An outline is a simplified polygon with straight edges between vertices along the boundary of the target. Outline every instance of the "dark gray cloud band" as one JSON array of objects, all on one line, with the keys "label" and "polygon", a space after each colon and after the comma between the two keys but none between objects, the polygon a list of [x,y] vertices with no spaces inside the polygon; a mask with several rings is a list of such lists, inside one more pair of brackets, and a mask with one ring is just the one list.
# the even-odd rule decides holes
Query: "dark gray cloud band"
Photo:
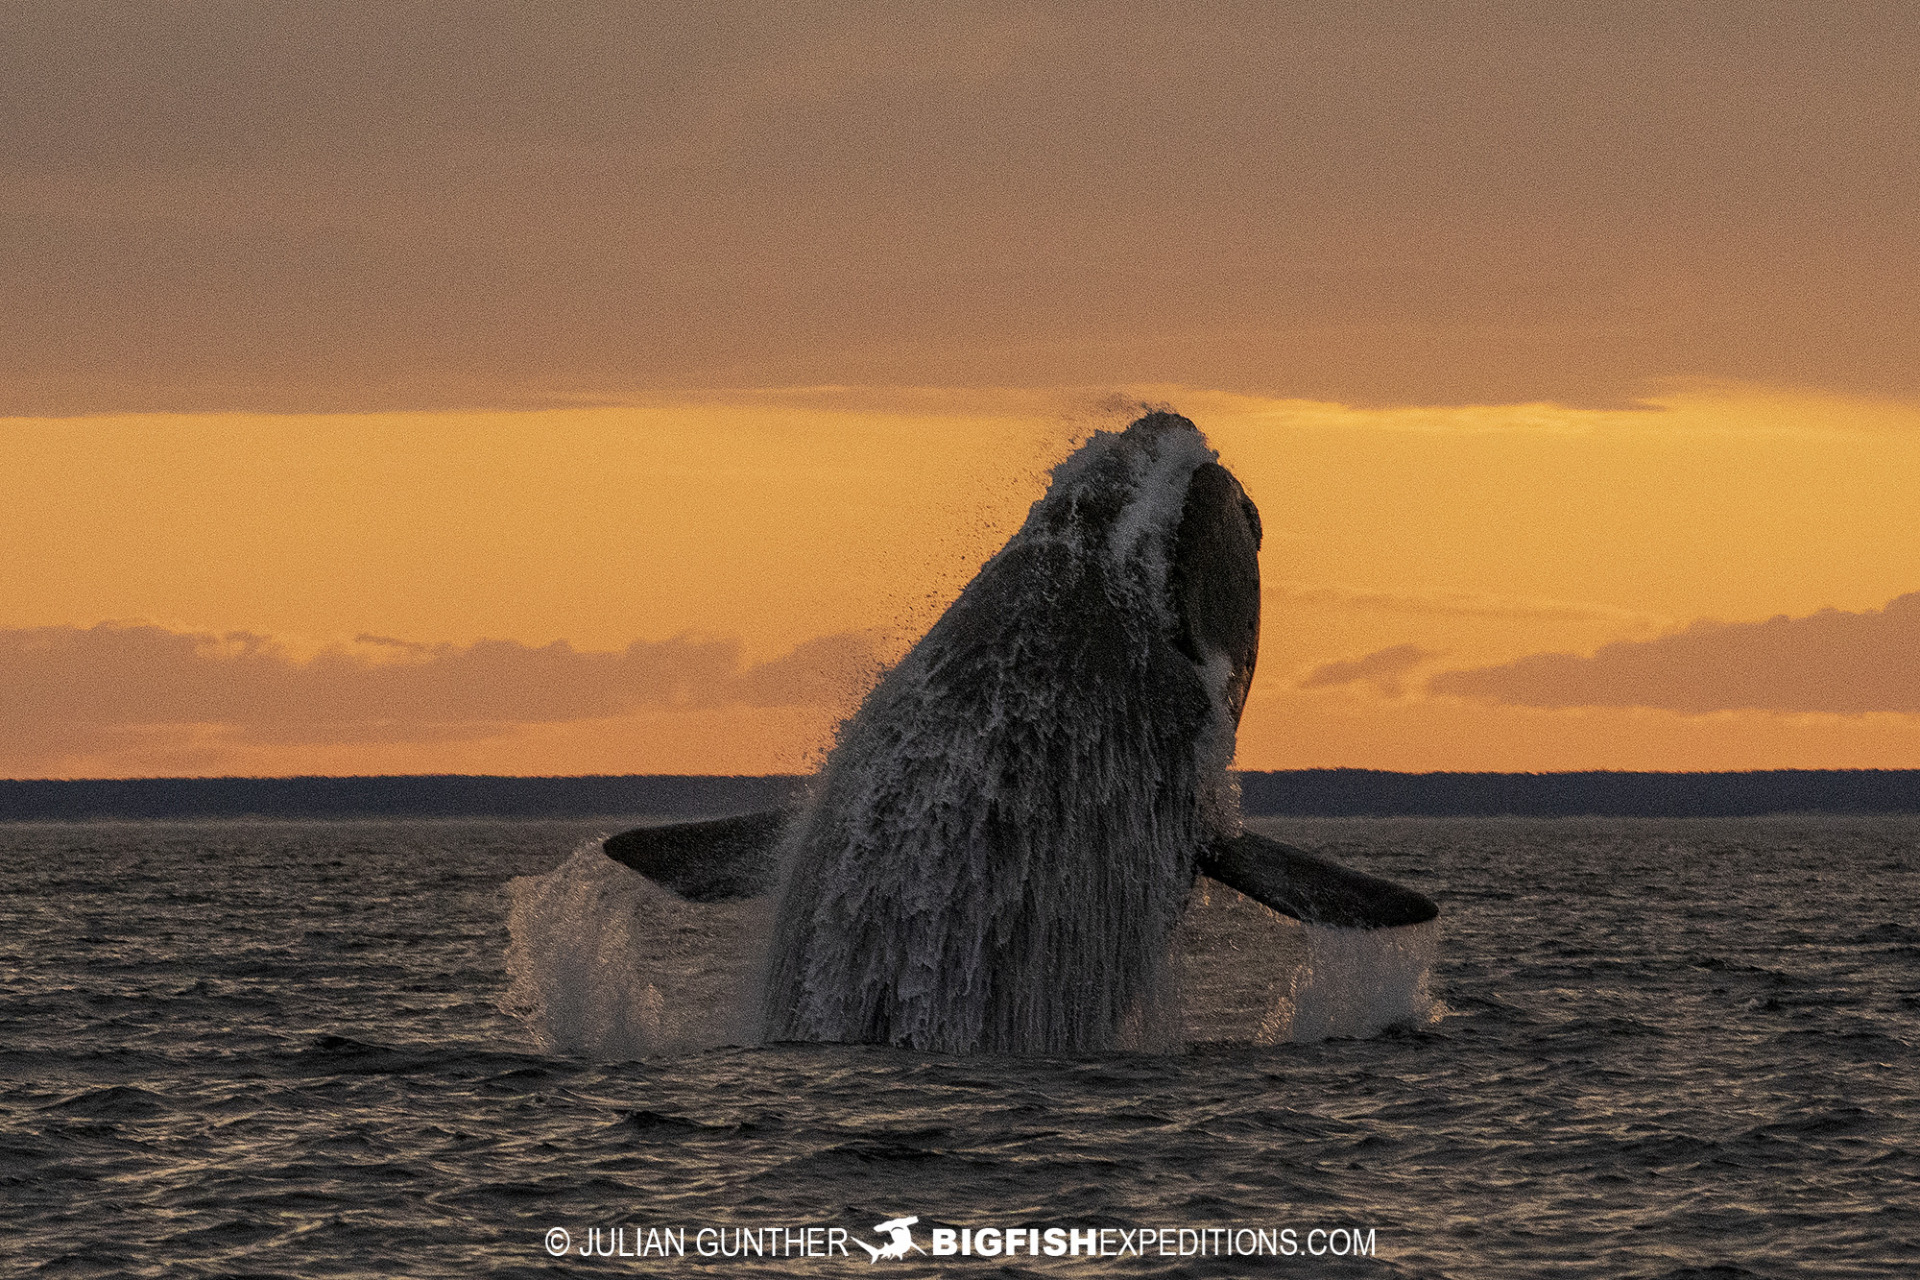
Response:
[{"label": "dark gray cloud band", "polygon": [[438,4],[383,0],[205,0],[187,5],[21,0],[0,6],[0,413],[232,408],[317,409],[544,403],[686,387],[839,383],[1038,385],[1177,382],[1363,402],[1613,401],[1651,375],[1696,374],[1904,394],[1920,391],[1909,339],[1920,319],[1920,10],[1910,4],[1319,5],[698,3]]},{"label": "dark gray cloud band", "polygon": [[1535,654],[1498,666],[1442,673],[1428,681],[1428,692],[1505,705],[1550,708],[1593,707],[1646,707],[1696,714],[1732,710],[1858,714],[1881,712],[1920,714],[1920,592],[1899,596],[1881,609],[1855,612],[1826,609],[1805,617],[1780,616],[1754,623],[1699,622],[1677,633],[1646,641],[1609,643],[1588,657],[1562,653]]}]

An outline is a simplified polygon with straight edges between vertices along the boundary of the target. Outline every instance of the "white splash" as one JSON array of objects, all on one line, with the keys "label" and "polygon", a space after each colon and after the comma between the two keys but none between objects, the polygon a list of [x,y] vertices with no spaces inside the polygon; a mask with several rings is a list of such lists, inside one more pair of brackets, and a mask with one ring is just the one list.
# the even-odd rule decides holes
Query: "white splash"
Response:
[{"label": "white splash", "polygon": [[764,944],[769,906],[764,900],[714,904],[688,903],[605,855],[597,838],[579,847],[566,862],[544,876],[517,878],[510,882],[509,946],[506,963],[510,983],[501,1007],[524,1022],[543,1049],[600,1060],[621,1060],[754,1040],[754,976]]},{"label": "white splash", "polygon": [[1368,1037],[1392,1027],[1419,1027],[1435,1021],[1442,1011],[1431,995],[1430,973],[1438,948],[1439,933],[1437,920],[1422,924],[1395,928],[1353,929],[1305,925],[1306,957],[1294,975],[1289,1000],[1292,1010],[1283,1037],[1298,1044],[1343,1037]]},{"label": "white splash", "polygon": [[1438,922],[1402,928],[1363,930],[1306,925],[1280,914],[1220,883],[1201,878],[1179,929],[1176,974],[1184,1037],[1191,1043],[1310,1043],[1331,1038],[1366,1038],[1389,1028],[1426,1026],[1438,1020],[1446,1010],[1430,993],[1430,970],[1438,949]]}]

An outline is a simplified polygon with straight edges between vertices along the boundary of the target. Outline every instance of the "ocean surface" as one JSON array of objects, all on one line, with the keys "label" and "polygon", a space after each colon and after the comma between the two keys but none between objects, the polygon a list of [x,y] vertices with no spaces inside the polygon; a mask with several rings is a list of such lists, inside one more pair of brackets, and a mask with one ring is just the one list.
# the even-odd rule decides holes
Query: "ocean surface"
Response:
[{"label": "ocean surface", "polygon": [[[1704,820],[1288,820],[1255,828],[1422,890],[1442,904],[1440,926],[1385,940],[1303,929],[1221,891],[1192,908],[1162,990],[1121,1051],[1079,1057],[945,1056],[878,1048],[751,1043],[762,910],[677,903],[583,845],[625,823],[519,821],[75,823],[0,827],[0,1274],[61,1276],[976,1275],[1511,1277],[1859,1277],[1920,1275],[1920,819],[1838,817]],[[905,1235],[905,1259],[868,1255]]]}]

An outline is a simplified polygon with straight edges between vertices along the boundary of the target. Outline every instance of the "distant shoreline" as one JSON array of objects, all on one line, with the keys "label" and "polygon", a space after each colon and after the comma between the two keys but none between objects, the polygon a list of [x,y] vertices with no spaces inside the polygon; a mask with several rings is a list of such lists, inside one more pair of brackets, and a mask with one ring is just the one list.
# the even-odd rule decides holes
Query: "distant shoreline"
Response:
[{"label": "distant shoreline", "polygon": [[[802,776],[633,775],[535,778],[474,775],[190,779],[0,780],[0,821],[235,818],[587,818],[643,814],[688,817],[760,810],[792,802],[806,783]],[[1250,816],[1610,816],[1667,817],[1751,816],[1788,813],[1920,813],[1920,770],[1778,770],[1739,772],[1404,773],[1354,769],[1241,772],[1244,811]]]}]

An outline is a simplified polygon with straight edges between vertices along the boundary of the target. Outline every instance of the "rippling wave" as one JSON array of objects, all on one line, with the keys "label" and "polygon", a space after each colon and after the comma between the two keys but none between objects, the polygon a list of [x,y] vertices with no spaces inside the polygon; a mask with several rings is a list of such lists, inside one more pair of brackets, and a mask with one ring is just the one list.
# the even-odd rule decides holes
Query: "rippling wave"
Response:
[{"label": "rippling wave", "polygon": [[700,1258],[581,1258],[578,1246],[657,1228],[833,1225],[879,1245],[872,1225],[906,1213],[923,1248],[935,1228],[1151,1228],[1371,1229],[1376,1249],[1365,1257],[931,1258],[876,1264],[900,1274],[1889,1277],[1909,1274],[1920,1233],[1920,1090],[1913,1067],[1920,999],[1920,823],[1904,818],[1704,821],[1309,821],[1259,824],[1279,837],[1434,893],[1444,915],[1402,955],[1364,955],[1223,895],[1188,913],[1165,1002],[1179,1016],[1155,1045],[1091,1056],[952,1056],[867,1047],[756,1044],[739,1019],[764,921],[684,913],[618,866],[580,856],[584,841],[625,823],[106,823],[0,827],[0,1175],[4,1271],[63,1276],[553,1275],[547,1232],[569,1231],[571,1274],[830,1274],[868,1259]]}]

